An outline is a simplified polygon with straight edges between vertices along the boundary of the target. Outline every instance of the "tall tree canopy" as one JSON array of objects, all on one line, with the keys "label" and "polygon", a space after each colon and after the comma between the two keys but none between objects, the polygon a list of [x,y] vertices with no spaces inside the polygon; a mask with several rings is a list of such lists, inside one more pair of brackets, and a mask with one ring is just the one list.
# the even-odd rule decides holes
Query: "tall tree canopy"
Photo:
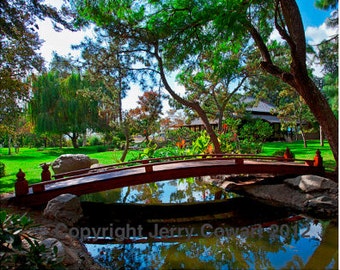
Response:
[{"label": "tall tree canopy", "polygon": [[69,29],[74,30],[71,21],[73,20],[69,9],[63,8],[61,12],[51,6],[44,4],[42,0],[2,0],[0,3],[0,129],[10,129],[15,117],[21,112],[23,101],[27,100],[29,92],[29,83],[25,80],[32,71],[41,71],[43,67],[43,60],[38,51],[42,42],[39,38],[37,31],[38,29],[37,20],[43,20],[48,17],[53,21],[56,29],[61,25]]},{"label": "tall tree canopy", "polygon": [[[165,87],[169,90],[162,70],[174,71],[196,57],[205,48],[213,49],[212,44],[225,41],[230,50],[238,48],[245,35],[251,35],[253,44],[258,48],[259,65],[263,70],[291,86],[303,98],[322,127],[328,139],[336,161],[338,157],[338,123],[326,99],[310,77],[307,69],[306,56],[306,40],[300,12],[295,0],[257,1],[224,1],[220,0],[204,1],[180,1],[176,0],[154,1],[115,1],[99,0],[94,2],[79,0],[75,0],[78,11],[83,17],[95,22],[99,25],[109,25],[116,28],[120,34],[130,38],[134,43],[145,48],[152,48],[155,57],[158,61],[161,77]],[[274,48],[268,46],[269,37],[273,30],[273,26],[290,49],[286,59],[287,64],[283,66],[277,65],[275,61],[276,53]]]}]

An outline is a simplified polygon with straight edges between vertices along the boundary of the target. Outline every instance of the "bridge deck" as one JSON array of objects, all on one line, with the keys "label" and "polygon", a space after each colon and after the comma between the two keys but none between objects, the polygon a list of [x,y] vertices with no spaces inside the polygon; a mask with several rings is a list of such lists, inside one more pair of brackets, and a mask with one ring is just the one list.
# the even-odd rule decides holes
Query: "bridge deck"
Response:
[{"label": "bridge deck", "polygon": [[323,174],[324,170],[323,167],[316,167],[311,165],[292,162],[269,161],[264,158],[262,159],[209,158],[209,159],[176,160],[165,162],[153,163],[149,163],[137,166],[120,168],[113,168],[111,167],[99,169],[79,175],[74,175],[70,177],[38,183],[30,186],[28,194],[12,198],[13,202],[26,205],[41,205],[45,204],[51,199],[61,194],[68,193],[80,195],[129,186],[159,181],[199,176],[225,174],[264,174],[280,175]]}]

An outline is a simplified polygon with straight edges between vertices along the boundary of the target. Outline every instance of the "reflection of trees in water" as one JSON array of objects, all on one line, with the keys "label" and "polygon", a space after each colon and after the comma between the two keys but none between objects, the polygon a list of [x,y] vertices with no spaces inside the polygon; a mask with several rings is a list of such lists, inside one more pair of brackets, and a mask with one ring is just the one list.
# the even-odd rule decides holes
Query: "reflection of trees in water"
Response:
[{"label": "reflection of trees in water", "polygon": [[117,189],[113,190],[109,190],[95,193],[88,194],[85,194],[80,197],[81,201],[96,202],[107,203],[112,202],[116,202],[121,200],[121,195],[122,197],[121,190],[122,189]]},{"label": "reflection of trees in water", "polygon": [[[117,244],[110,248],[102,247],[100,255],[96,259],[105,265],[113,269],[136,269],[140,268],[155,269],[219,269],[223,268],[228,269],[269,269],[274,268],[271,259],[281,251],[285,252],[297,243],[302,237],[300,234],[296,235],[292,229],[291,234],[284,237],[273,237],[273,233],[268,230],[263,231],[262,238],[256,235],[244,237],[238,236],[204,238],[203,237],[169,243],[163,242],[157,243],[152,241],[140,244]],[[337,266],[337,227],[331,224],[322,224],[325,226],[323,230],[321,243],[315,239],[315,244],[320,244],[309,258],[308,262],[304,264],[303,260],[299,254],[295,254],[290,261],[289,260],[283,268],[294,269],[323,269],[333,263]],[[300,221],[298,227],[305,228],[306,224],[306,220]]]},{"label": "reflection of trees in water", "polygon": [[[147,203],[151,204],[162,203],[162,196],[166,193],[173,189],[173,190],[169,195],[169,202],[173,203],[190,202],[212,200],[214,199],[214,194],[221,191],[221,189],[205,184],[198,180],[193,178],[187,178],[185,179],[171,180],[139,185],[127,187],[119,189],[104,191],[96,193],[82,195],[80,200],[84,201],[108,203],[114,203],[118,202],[127,203]],[[224,193],[222,198],[228,198],[234,195],[230,193]]]}]

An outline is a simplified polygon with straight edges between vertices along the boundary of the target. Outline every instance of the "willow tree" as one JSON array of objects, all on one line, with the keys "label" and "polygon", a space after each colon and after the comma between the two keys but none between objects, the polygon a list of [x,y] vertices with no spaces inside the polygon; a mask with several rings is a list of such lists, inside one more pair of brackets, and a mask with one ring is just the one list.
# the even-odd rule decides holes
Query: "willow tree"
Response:
[{"label": "willow tree", "polygon": [[[98,102],[91,99],[81,94],[81,90],[91,88],[90,84],[79,74],[71,74],[65,78],[60,77],[58,73],[50,72],[37,77],[32,83],[33,96],[30,103],[30,113],[35,129],[39,133],[57,134],[61,136],[66,135],[71,139],[74,148],[79,148],[77,141],[80,135],[86,132],[87,129],[94,129],[99,121],[98,112]],[[97,89],[91,89],[94,91]]]},{"label": "willow tree", "polygon": [[[258,49],[259,68],[290,85],[304,100],[325,132],[334,155],[336,162],[338,158],[338,123],[326,99],[310,77],[308,72],[306,60],[306,40],[300,12],[295,0],[255,1],[220,0],[180,1],[176,0],[154,1],[130,1],[120,0],[110,1],[106,0],[92,1],[76,0],[76,5],[80,14],[85,18],[95,22],[99,25],[110,25],[114,28],[120,29],[122,37],[128,37],[133,40],[132,45],[137,43],[147,49],[152,48],[155,57],[158,61],[161,78],[165,87],[173,97],[170,87],[164,77],[165,69],[172,72],[192,59],[201,51],[220,41],[232,41],[232,47],[240,43],[245,35],[250,35],[252,39],[250,42]],[[275,49],[267,45],[271,34],[275,28],[289,48],[289,53],[286,58],[288,69],[277,65],[275,61]]]}]

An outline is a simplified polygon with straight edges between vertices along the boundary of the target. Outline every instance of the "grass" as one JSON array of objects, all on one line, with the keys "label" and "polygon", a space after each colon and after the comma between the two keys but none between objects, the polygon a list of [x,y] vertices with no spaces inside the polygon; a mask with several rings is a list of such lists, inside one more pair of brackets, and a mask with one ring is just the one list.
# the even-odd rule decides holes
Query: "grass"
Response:
[{"label": "grass", "polygon": [[[85,154],[94,159],[98,159],[99,163],[105,165],[116,163],[118,163],[122,153],[122,151],[102,151],[103,147],[97,146],[90,146],[77,149],[71,148],[48,148],[44,149],[30,148],[21,148],[18,154],[8,155],[8,148],[0,148],[0,161],[5,164],[5,177],[0,178],[0,193],[11,192],[14,190],[14,184],[16,180],[16,175],[20,168],[26,174],[26,178],[30,184],[40,182],[42,169],[39,164],[53,162],[58,157],[63,154]],[[138,155],[137,151],[129,151],[126,161]],[[51,172],[53,174],[52,169]]]},{"label": "grass", "polygon": [[330,171],[335,171],[336,163],[329,145],[328,142],[325,142],[324,146],[320,146],[320,142],[317,140],[313,140],[311,141],[307,141],[307,148],[304,148],[303,141],[285,142],[269,142],[264,144],[262,150],[261,155],[268,156],[272,156],[276,151],[281,150],[285,150],[287,146],[295,156],[296,159],[308,159],[312,160],[314,157],[318,148],[321,152],[321,156],[323,157],[323,163],[326,169]]},{"label": "grass", "polygon": [[[18,154],[13,154],[9,156],[7,148],[0,148],[0,161],[4,163],[6,175],[5,177],[0,178],[0,193],[9,192],[13,191],[17,173],[20,168],[26,174],[26,178],[30,184],[35,183],[40,181],[42,169],[40,168],[39,164],[47,162],[53,162],[58,157],[63,154],[85,154],[92,158],[98,159],[99,163],[105,165],[115,163],[117,163],[121,155],[122,151],[103,151],[103,146],[93,146],[76,149],[70,148],[49,148],[45,149],[27,148],[22,148]],[[285,150],[288,146],[298,159],[313,159],[316,151],[319,148],[324,161],[324,165],[327,170],[334,170],[336,164],[329,146],[327,142],[322,148],[318,141],[308,141],[308,148],[304,148],[302,140],[290,143],[278,142],[272,142],[264,144],[261,155],[272,156],[277,150]],[[130,151],[126,159],[126,160],[130,160],[139,154],[135,151]]]}]

